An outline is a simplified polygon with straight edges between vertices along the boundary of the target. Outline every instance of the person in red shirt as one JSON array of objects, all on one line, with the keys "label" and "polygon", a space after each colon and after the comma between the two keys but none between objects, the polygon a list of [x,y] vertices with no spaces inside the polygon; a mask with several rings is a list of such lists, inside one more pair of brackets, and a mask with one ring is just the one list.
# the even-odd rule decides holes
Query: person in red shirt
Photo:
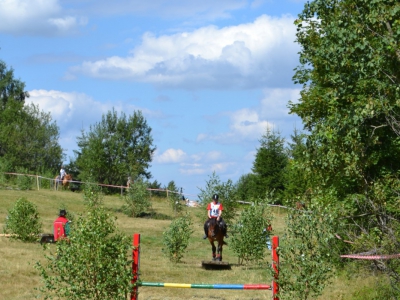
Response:
[{"label": "person in red shirt", "polygon": [[68,236],[70,231],[69,221],[66,217],[67,212],[65,211],[67,210],[62,209],[61,211],[60,209],[59,217],[55,220],[53,224],[54,226],[54,241],[56,241],[61,238],[64,238]]},{"label": "person in red shirt", "polygon": [[222,214],[223,208],[222,203],[218,202],[219,198],[218,194],[214,194],[212,197],[213,201],[212,202],[208,204],[207,208],[208,214],[208,218],[206,222],[204,224],[204,230],[205,234],[202,239],[206,239],[208,235],[208,223],[211,218],[216,218],[219,223],[221,228],[222,228],[224,236],[227,238],[229,237],[227,234],[227,226],[223,219],[222,218]]}]

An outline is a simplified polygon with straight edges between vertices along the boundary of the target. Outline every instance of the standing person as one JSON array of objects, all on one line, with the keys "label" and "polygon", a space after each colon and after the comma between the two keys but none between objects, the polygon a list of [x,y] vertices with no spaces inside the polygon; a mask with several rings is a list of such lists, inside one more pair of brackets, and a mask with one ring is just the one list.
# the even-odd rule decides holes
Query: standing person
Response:
[{"label": "standing person", "polygon": [[127,184],[127,188],[131,188],[130,187],[133,182],[131,178],[132,177],[128,177]]},{"label": "standing person", "polygon": [[64,166],[61,166],[60,175],[60,181],[61,179],[61,182],[66,174],[66,170],[65,172]]},{"label": "standing person", "polygon": [[208,204],[207,208],[208,214],[208,218],[206,222],[204,224],[204,230],[205,234],[202,239],[206,239],[208,235],[208,223],[211,218],[216,218],[222,228],[224,236],[227,238],[229,237],[227,234],[227,226],[222,217],[223,206],[222,205],[218,200],[219,200],[219,198],[218,194],[214,194],[212,197],[212,202]]},{"label": "standing person", "polygon": [[58,239],[65,238],[69,235],[70,231],[69,221],[66,217],[67,213],[65,209],[61,209],[63,210],[60,210],[59,217],[55,220],[53,224],[54,230],[54,241],[57,241]]}]

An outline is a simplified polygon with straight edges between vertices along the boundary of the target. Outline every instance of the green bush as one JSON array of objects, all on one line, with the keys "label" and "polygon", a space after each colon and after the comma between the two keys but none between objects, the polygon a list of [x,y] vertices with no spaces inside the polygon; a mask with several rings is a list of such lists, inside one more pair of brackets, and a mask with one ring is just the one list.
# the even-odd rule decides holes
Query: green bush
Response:
[{"label": "green bush", "polygon": [[173,220],[169,227],[163,233],[163,243],[164,247],[162,250],[172,263],[176,263],[180,262],[183,256],[183,254],[188,246],[190,237],[193,232],[191,228],[192,223],[191,219],[189,215],[184,216]]},{"label": "green bush", "polygon": [[251,261],[259,261],[263,259],[267,248],[266,243],[269,232],[265,230],[271,223],[272,219],[272,215],[270,211],[266,209],[266,206],[256,203],[242,211],[240,216],[236,223],[231,227],[230,231],[232,235],[231,238],[230,246],[238,258],[239,264],[243,264],[244,261],[248,262]]},{"label": "green bush", "polygon": [[4,231],[6,233],[11,233],[13,238],[21,240],[25,242],[33,242],[38,240],[38,234],[42,232],[42,223],[41,223],[36,205],[35,205],[24,198],[19,198],[12,209],[8,210],[8,214],[6,219]]},{"label": "green bush", "polygon": [[151,208],[150,196],[147,190],[147,184],[141,178],[137,178],[127,191],[127,193],[124,197],[125,205],[123,205],[122,210],[125,214],[131,217],[137,217],[146,212]]},{"label": "green bush", "polygon": [[[56,252],[46,255],[46,263],[37,262],[36,267],[40,272],[44,285],[38,289],[45,294],[45,299],[93,299],[126,300],[132,288],[131,280],[132,276],[131,264],[132,242],[128,237],[116,231],[115,218],[108,213],[99,205],[89,205],[86,213],[78,217],[68,238],[58,241]],[[93,204],[95,201],[88,199]],[[46,245],[45,250],[49,250]]]},{"label": "green bush", "polygon": [[[22,175],[18,175],[17,178],[17,186],[22,190],[29,190],[32,188],[33,180],[34,179],[32,176]],[[18,168],[17,171],[18,173],[23,174],[27,174],[29,173],[27,169],[23,168]]]}]

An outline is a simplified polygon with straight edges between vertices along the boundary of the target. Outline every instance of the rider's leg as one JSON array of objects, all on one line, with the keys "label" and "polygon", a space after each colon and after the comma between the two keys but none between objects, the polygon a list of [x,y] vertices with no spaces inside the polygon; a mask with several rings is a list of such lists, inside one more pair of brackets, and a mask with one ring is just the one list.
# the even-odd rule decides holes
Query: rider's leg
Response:
[{"label": "rider's leg", "polygon": [[204,224],[204,233],[205,233],[203,237],[203,239],[206,239],[208,235],[208,219]]},{"label": "rider's leg", "polygon": [[226,238],[230,237],[227,235],[227,226],[223,219],[221,217],[220,221],[220,225],[222,229],[224,235]]}]

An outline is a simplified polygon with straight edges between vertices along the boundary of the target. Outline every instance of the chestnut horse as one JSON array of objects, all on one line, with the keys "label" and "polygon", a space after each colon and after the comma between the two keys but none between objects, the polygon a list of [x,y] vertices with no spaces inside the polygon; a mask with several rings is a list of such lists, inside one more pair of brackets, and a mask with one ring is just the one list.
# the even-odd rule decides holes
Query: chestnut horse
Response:
[{"label": "chestnut horse", "polygon": [[70,181],[72,181],[72,176],[70,174],[66,174],[61,182],[60,175],[56,176],[55,181],[55,188],[57,191],[60,183],[62,184],[62,188],[65,189],[69,188]]},{"label": "chestnut horse", "polygon": [[[212,256],[214,261],[222,261],[222,256],[223,244],[227,244],[224,241],[224,236],[223,231],[219,224],[219,223],[216,218],[211,218],[208,223],[208,239],[212,247]],[[217,247],[216,247],[214,243],[216,241],[218,242]]]}]

